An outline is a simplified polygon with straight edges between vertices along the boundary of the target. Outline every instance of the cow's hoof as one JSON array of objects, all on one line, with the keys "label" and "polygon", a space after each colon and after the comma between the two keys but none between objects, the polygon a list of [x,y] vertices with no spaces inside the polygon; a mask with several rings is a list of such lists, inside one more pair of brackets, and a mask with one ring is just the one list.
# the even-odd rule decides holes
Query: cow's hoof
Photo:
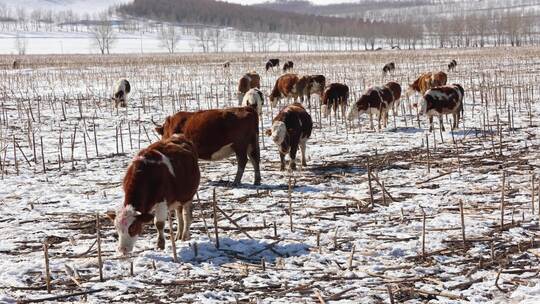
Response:
[{"label": "cow's hoof", "polygon": [[254,183],[255,186],[260,186],[261,184],[261,180],[256,180]]},{"label": "cow's hoof", "polygon": [[163,239],[159,239],[157,243],[157,248],[161,250],[164,250],[165,246],[165,240]]},{"label": "cow's hoof", "polygon": [[234,181],[231,185],[232,187],[236,187],[240,186],[240,182],[235,181],[235,183]]},{"label": "cow's hoof", "polygon": [[280,169],[280,171],[285,171],[285,167],[283,166],[281,166]]},{"label": "cow's hoof", "polygon": [[290,169],[292,170],[296,170],[297,168],[296,164],[295,163],[291,163],[290,165]]},{"label": "cow's hoof", "polygon": [[306,162],[302,162],[302,166],[305,167],[307,166],[307,163]]}]

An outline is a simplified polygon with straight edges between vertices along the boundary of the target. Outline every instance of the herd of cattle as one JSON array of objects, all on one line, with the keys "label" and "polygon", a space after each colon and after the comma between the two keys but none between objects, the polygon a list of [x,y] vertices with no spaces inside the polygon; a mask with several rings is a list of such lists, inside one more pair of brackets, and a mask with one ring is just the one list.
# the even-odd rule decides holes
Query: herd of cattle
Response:
[{"label": "herd of cattle", "polygon": [[[163,249],[165,245],[163,228],[170,210],[176,210],[178,225],[177,239],[188,240],[191,217],[191,202],[199,186],[200,176],[198,160],[217,161],[235,154],[237,162],[237,169],[233,186],[240,184],[248,159],[254,168],[254,185],[261,185],[259,134],[259,120],[262,114],[265,95],[260,89],[261,83],[260,75],[255,72],[249,72],[242,76],[238,83],[238,107],[223,109],[213,109],[194,112],[179,112],[167,117],[162,125],[154,122],[156,132],[162,136],[161,140],[140,151],[131,162],[123,181],[125,196],[122,209],[108,215],[113,219],[119,235],[119,252],[123,254],[130,253],[138,236],[142,233],[144,224],[154,221],[158,234],[157,248]],[[306,144],[312,133],[313,121],[308,111],[311,107],[310,95],[319,95],[321,110],[326,118],[333,109],[335,115],[340,108],[344,117],[349,98],[349,86],[339,83],[326,84],[325,75],[299,75],[292,73],[286,73],[278,77],[270,94],[266,95],[272,107],[276,107],[281,99],[286,98],[293,101],[284,106],[273,119],[271,127],[264,132],[277,146],[280,158],[281,170],[286,170],[285,156],[289,155],[289,168],[296,171],[296,154],[300,148],[302,166],[306,166]],[[418,91],[423,97],[421,112],[428,117],[431,132],[433,128],[432,117],[439,116],[440,126],[444,130],[442,115],[453,114],[453,129],[457,127],[463,110],[464,89],[458,84],[447,85],[447,74],[441,71],[424,73],[408,86],[406,97]],[[358,119],[360,114],[378,115],[379,130],[382,122],[386,127],[389,109],[395,109],[402,95],[402,87],[396,82],[389,82],[385,85],[371,87],[350,106],[347,115],[348,120]],[[112,97],[117,106],[126,106],[131,87],[127,79],[121,79],[116,86]],[[279,65],[279,59],[270,59],[266,65],[266,70]],[[384,65],[383,74],[395,70],[395,63]],[[288,61],[286,72],[293,67],[293,63]],[[453,59],[450,65],[452,71],[457,63]],[[303,103],[307,99],[307,111]]]}]

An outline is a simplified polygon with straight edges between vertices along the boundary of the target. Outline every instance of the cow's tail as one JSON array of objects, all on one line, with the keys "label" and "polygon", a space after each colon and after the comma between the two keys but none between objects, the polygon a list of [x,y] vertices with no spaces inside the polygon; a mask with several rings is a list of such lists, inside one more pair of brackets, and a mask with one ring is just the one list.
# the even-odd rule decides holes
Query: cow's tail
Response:
[{"label": "cow's tail", "polygon": [[164,131],[164,129],[163,125],[160,125],[156,123],[153,119],[153,117],[150,118],[151,122],[155,125],[155,129],[158,134],[163,135]]}]

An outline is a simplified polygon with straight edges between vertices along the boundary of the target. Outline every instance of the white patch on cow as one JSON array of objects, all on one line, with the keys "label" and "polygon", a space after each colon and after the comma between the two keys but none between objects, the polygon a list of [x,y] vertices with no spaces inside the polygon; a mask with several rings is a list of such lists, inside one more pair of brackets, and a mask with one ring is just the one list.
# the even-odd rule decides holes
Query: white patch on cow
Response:
[{"label": "white patch on cow", "polygon": [[226,158],[231,155],[234,151],[232,147],[233,143],[231,143],[222,147],[211,155],[211,160],[214,161],[222,160],[222,159]]},{"label": "white patch on cow", "polygon": [[329,111],[330,108],[326,105],[322,105],[321,108],[322,114],[323,112],[323,117],[326,118],[328,117]]},{"label": "white patch on cow", "polygon": [[171,175],[174,177],[176,176],[174,170],[174,169],[171,162],[169,158],[159,151],[157,150],[155,150],[161,157],[162,158],[162,162],[161,163],[165,165],[168,169]]},{"label": "white patch on cow", "polygon": [[133,251],[134,245],[138,237],[137,235],[132,237],[129,233],[129,227],[132,225],[136,218],[136,216],[140,214],[140,212],[136,211],[132,205],[128,205],[121,208],[117,213],[115,220],[115,225],[118,233],[119,239],[118,252],[125,255]]},{"label": "white patch on cow", "polygon": [[271,129],[271,135],[273,142],[277,145],[282,145],[280,144],[284,141],[286,134],[286,127],[284,122],[280,121],[276,121],[272,124]]},{"label": "white patch on cow", "polygon": [[314,81],[310,91],[310,94],[316,93],[321,91],[321,87],[322,87],[320,83],[315,81]]},{"label": "white patch on cow", "polygon": [[247,106],[256,106],[258,114],[261,115],[264,102],[263,96],[262,92],[258,89],[257,88],[253,88],[246,92],[246,93],[243,98],[242,105]]}]

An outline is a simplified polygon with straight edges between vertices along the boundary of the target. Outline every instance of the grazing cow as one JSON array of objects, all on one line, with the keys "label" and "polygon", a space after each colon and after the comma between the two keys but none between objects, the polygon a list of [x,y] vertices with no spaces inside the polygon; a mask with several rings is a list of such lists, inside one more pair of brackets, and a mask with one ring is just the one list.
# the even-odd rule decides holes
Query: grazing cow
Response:
[{"label": "grazing cow", "polygon": [[408,96],[412,95],[415,91],[420,93],[422,96],[428,90],[435,87],[446,85],[447,81],[447,74],[441,71],[437,72],[428,72],[423,74],[416,79],[409,87],[406,94]]},{"label": "grazing cow", "polygon": [[226,69],[230,68],[230,61],[227,61],[222,64],[222,65],[224,69]]},{"label": "grazing cow", "polygon": [[158,125],[155,130],[164,138],[172,134],[179,133],[184,134],[188,140],[192,141],[196,148],[200,159],[211,161],[221,160],[235,153],[237,161],[237,172],[233,185],[239,185],[249,158],[254,168],[255,174],[254,185],[260,185],[261,179],[259,166],[260,162],[260,154],[258,138],[258,117],[257,110],[252,106],[235,108],[206,110],[191,113],[189,112],[179,112],[172,116],[167,118],[162,126]]},{"label": "grazing cow", "polygon": [[264,94],[260,90],[256,88],[252,88],[245,94],[242,103],[243,106],[249,106],[254,107],[259,115],[259,116],[262,115],[262,108],[264,104]]},{"label": "grazing cow", "polygon": [[294,102],[301,94],[297,90],[297,83],[299,79],[298,75],[294,74],[284,74],[277,79],[273,89],[270,94],[269,99],[272,106],[275,107],[281,98],[294,98]]},{"label": "grazing cow", "polygon": [[12,69],[19,69],[20,67],[20,61],[18,60],[14,60],[12,63]]},{"label": "grazing cow", "polygon": [[128,98],[128,94],[130,93],[131,89],[131,87],[129,81],[125,79],[120,79],[116,84],[112,99],[115,101],[115,107],[126,107]]},{"label": "grazing cow", "polygon": [[457,61],[453,59],[448,65],[448,69],[449,73],[451,71],[455,71],[455,69],[457,66]]},{"label": "grazing cow", "polygon": [[[193,144],[181,135],[175,135],[169,138],[161,140],[140,151],[129,166],[123,181],[123,186],[125,194],[123,207],[114,214],[107,214],[113,220],[119,236],[118,252],[125,255],[131,252],[138,237],[142,233],[144,224],[149,223],[153,220],[158,232],[157,247],[162,250],[166,246],[163,232],[169,211],[174,209],[177,215],[178,229],[175,239],[189,240],[190,236],[189,229],[192,221],[191,212],[192,200],[199,186],[200,176],[197,153]],[[150,214],[154,210],[154,215]]]},{"label": "grazing cow", "polygon": [[373,129],[372,118],[373,113],[378,115],[378,129],[381,130],[381,119],[385,128],[387,126],[388,116],[388,112],[398,103],[401,96],[401,86],[395,82],[388,82],[385,86],[379,87],[372,87],[356,101],[354,105],[350,107],[348,115],[348,120],[352,120],[356,118],[361,114],[368,113],[370,117],[371,129]]},{"label": "grazing cow", "polygon": [[332,83],[327,86],[323,94],[321,101],[321,110],[326,118],[331,111],[332,107],[336,115],[339,106],[341,106],[343,112],[345,107],[346,107],[348,103],[349,93],[349,86],[339,83]]},{"label": "grazing cow", "polygon": [[259,74],[255,72],[250,72],[245,74],[244,74],[240,80],[239,80],[237,96],[238,98],[238,105],[241,105],[244,96],[246,92],[253,88],[257,88],[260,89],[260,82],[261,80]]},{"label": "grazing cow", "polygon": [[387,75],[389,73],[394,71],[395,69],[395,64],[394,62],[390,62],[390,63],[385,64],[383,68],[383,75]]},{"label": "grazing cow", "polygon": [[430,89],[424,94],[421,113],[428,116],[430,127],[430,133],[433,129],[433,116],[438,116],[439,118],[440,128],[445,132],[442,115],[447,114],[452,114],[453,118],[453,123],[452,130],[458,127],[459,121],[463,112],[463,104],[464,90],[462,86],[458,84],[451,84]]},{"label": "grazing cow", "polygon": [[265,69],[266,67],[266,73],[271,67],[273,71],[274,67],[275,67],[279,68],[280,64],[280,60],[278,59],[269,59],[266,64]]},{"label": "grazing cow", "polygon": [[326,82],[325,76],[321,75],[305,75],[300,78],[296,84],[296,91],[299,92],[300,100],[303,104],[304,100],[304,96],[308,102],[308,108],[311,108],[311,95],[315,94],[319,95],[319,98],[322,98]]},{"label": "grazing cow", "polygon": [[286,73],[288,71],[293,69],[294,67],[294,63],[291,61],[286,61],[283,66],[283,72]]},{"label": "grazing cow", "polygon": [[281,164],[280,170],[285,170],[285,155],[289,153],[290,159],[289,166],[291,170],[296,170],[296,154],[300,146],[302,167],[307,165],[305,152],[307,140],[310,138],[313,124],[311,117],[300,103],[294,103],[284,107],[273,120],[273,123],[271,129],[266,130],[266,135],[271,136],[274,143],[278,146]]}]

